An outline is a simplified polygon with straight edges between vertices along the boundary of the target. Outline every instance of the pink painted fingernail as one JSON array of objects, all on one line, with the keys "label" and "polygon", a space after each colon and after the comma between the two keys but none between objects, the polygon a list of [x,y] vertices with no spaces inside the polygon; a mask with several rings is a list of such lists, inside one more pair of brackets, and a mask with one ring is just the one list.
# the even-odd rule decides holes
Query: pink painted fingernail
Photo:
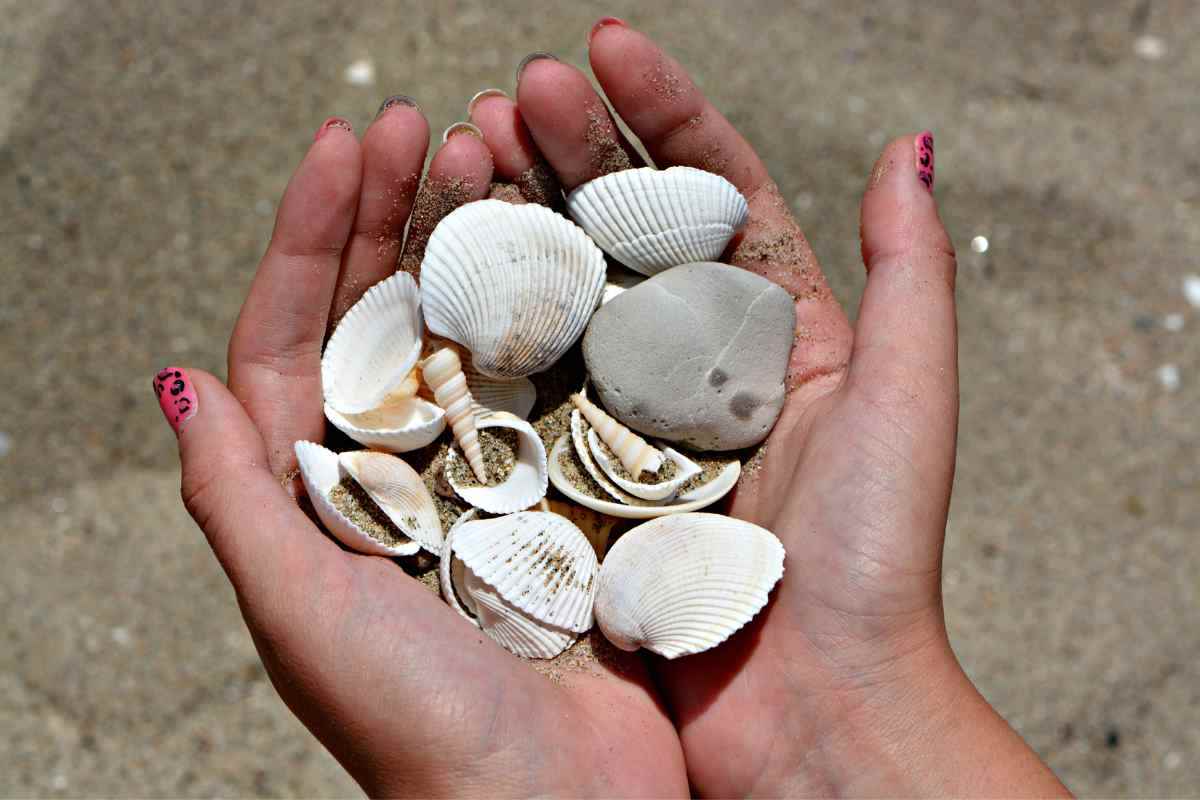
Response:
[{"label": "pink painted fingernail", "polygon": [[327,132],[333,129],[339,129],[353,133],[352,124],[343,118],[337,117],[330,117],[323,123],[314,136],[314,141],[321,139]]},{"label": "pink painted fingernail", "polygon": [[153,380],[153,388],[158,399],[165,418],[177,435],[184,424],[197,413],[198,407],[196,391],[192,382],[184,370],[177,367],[167,367],[156,374]]},{"label": "pink painted fingernail", "polygon": [[915,142],[915,148],[916,166],[918,178],[931,193],[934,182],[934,145],[933,134],[929,131],[925,131],[917,135]]},{"label": "pink painted fingernail", "polygon": [[591,29],[588,35],[587,42],[590,45],[594,37],[603,27],[612,26],[626,27],[626,23],[622,20],[616,17],[606,16],[597,21]]}]

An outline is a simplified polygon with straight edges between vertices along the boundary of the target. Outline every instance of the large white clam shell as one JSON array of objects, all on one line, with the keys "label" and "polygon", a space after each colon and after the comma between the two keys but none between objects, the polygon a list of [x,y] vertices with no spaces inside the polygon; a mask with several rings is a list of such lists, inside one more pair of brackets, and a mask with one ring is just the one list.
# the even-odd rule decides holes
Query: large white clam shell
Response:
[{"label": "large white clam shell", "polygon": [[601,446],[596,430],[593,428],[588,431],[587,440],[588,447],[595,461],[605,473],[609,479],[625,492],[641,499],[652,501],[667,501],[674,497],[682,486],[702,471],[701,467],[672,448],[664,447],[661,451],[664,461],[675,463],[677,470],[675,477],[655,484],[631,480],[622,476],[618,468],[620,464],[610,457]]},{"label": "large white clam shell", "polygon": [[604,635],[616,646],[627,651],[643,647],[670,659],[707,650],[720,644],[749,621],[761,610],[784,571],[784,548],[772,532],[750,523],[716,514],[696,513],[667,516],[637,526],[611,545],[600,570],[594,608],[596,621]]},{"label": "large white clam shell", "polygon": [[295,445],[295,451],[304,485],[311,502],[318,516],[333,535],[346,546],[360,553],[393,557],[412,555],[418,552],[421,543],[416,539],[397,545],[389,545],[374,538],[336,508],[329,498],[329,493],[348,473],[342,464],[338,454],[316,443],[298,440]]},{"label": "large white clam shell", "polygon": [[445,538],[439,567],[442,591],[447,603],[472,624],[479,627],[498,643],[516,655],[528,658],[552,658],[567,648],[576,639],[576,633],[542,621],[506,600],[500,590],[483,579],[466,565],[456,549],[456,535],[477,513],[472,509],[459,519]]},{"label": "large white clam shell", "polygon": [[419,473],[398,457],[385,453],[366,450],[340,453],[340,465],[350,474],[397,527],[434,556],[440,553],[444,537],[439,513],[433,498]]},{"label": "large white clam shell", "polygon": [[431,332],[458,342],[471,351],[476,370],[496,378],[517,378],[543,371],[555,363],[581,335],[599,302],[605,281],[604,255],[577,226],[545,207],[535,204],[513,205],[497,200],[482,200],[459,207],[440,222],[430,238],[421,267],[421,293],[426,321]]},{"label": "large white clam shell", "polygon": [[475,507],[494,514],[506,514],[528,508],[543,498],[548,488],[548,460],[541,438],[528,422],[505,412],[493,412],[476,418],[476,427],[481,430],[500,427],[514,429],[518,434],[518,450],[513,470],[506,480],[494,486],[465,486],[456,481],[450,467],[463,457],[458,449],[453,448],[447,453],[445,475],[446,479],[461,498]]},{"label": "large white clam shell", "polygon": [[325,349],[321,364],[326,417],[343,433],[364,445],[399,452],[418,449],[431,443],[444,430],[443,412],[437,405],[415,396],[404,394],[402,389],[420,355],[422,326],[419,291],[408,273],[397,273],[372,287],[355,303],[338,324]]},{"label": "large white clam shell", "polygon": [[639,168],[607,174],[582,185],[567,196],[567,208],[570,215],[603,250],[631,269],[649,276],[684,263],[718,260],[736,231],[747,222],[749,214],[747,201],[728,180],[700,169],[678,166],[662,170]]}]

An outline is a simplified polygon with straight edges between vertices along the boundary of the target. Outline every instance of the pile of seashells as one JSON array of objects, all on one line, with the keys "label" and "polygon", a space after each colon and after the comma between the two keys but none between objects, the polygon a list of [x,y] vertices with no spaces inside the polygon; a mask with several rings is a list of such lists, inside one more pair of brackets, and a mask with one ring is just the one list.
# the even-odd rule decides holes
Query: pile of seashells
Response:
[{"label": "pile of seashells", "polygon": [[[462,206],[445,217],[432,234],[420,270],[420,284],[401,271],[369,289],[338,324],[322,356],[325,416],[345,435],[370,449],[337,453],[309,441],[294,445],[304,484],[320,520],[347,547],[362,553],[396,557],[427,553],[440,559],[438,574],[446,603],[508,650],[525,658],[553,658],[596,624],[613,645],[626,650],[645,648],[671,659],[718,646],[757,614],[783,573],[784,547],[770,531],[724,515],[696,512],[725,496],[738,481],[742,464],[735,458],[684,453],[663,443],[651,443],[588,398],[582,380],[555,413],[560,425],[549,440],[527,420],[539,397],[531,376],[553,370],[583,335],[595,310],[635,281],[679,265],[717,259],[748,216],[746,201],[728,181],[701,170],[677,167],[666,170],[634,169],[601,177],[570,193],[566,206],[576,224],[544,207],[483,200]],[[608,544],[612,524],[592,524],[590,537],[576,524],[581,514],[645,520]],[[640,275],[609,281],[604,252]],[[547,498],[550,484],[570,502],[554,501],[565,514],[553,513]],[[447,498],[461,511],[445,531]],[[424,475],[397,453],[434,468]]]}]

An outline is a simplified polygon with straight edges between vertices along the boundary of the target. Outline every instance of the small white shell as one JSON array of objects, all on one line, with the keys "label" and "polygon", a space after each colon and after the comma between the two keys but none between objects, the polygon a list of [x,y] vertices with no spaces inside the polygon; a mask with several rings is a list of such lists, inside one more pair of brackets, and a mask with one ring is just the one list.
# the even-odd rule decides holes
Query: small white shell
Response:
[{"label": "small white shell", "polygon": [[364,445],[396,452],[405,452],[425,447],[436,439],[444,428],[444,414],[438,406],[411,394],[411,373],[421,350],[421,314],[419,293],[411,275],[398,273],[371,287],[349,310],[338,325],[325,348],[321,364],[325,414],[332,424],[352,439]]},{"label": "small white shell", "polygon": [[659,505],[641,499],[625,492],[613,483],[605,472],[598,466],[588,443],[588,434],[591,430],[577,407],[571,414],[571,439],[576,455],[594,481],[613,497],[622,503],[629,505]]},{"label": "small white shell", "polygon": [[584,184],[567,196],[567,208],[570,215],[603,250],[631,269],[649,275],[686,263],[718,260],[736,231],[746,223],[749,213],[746,200],[728,180],[697,168],[677,166],[664,170],[641,168],[610,173]]},{"label": "small white shell", "polygon": [[468,385],[476,406],[476,413],[485,413],[489,411],[501,411],[510,413],[522,419],[527,419],[536,401],[537,393],[535,385],[527,378],[499,379],[488,376],[476,370],[472,364],[463,364],[463,369]]},{"label": "small white shell", "polygon": [[397,527],[433,555],[439,555],[444,538],[438,509],[421,476],[408,464],[396,456],[376,451],[352,451],[339,454],[340,465],[350,474]]},{"label": "small white shell", "polygon": [[465,565],[455,549],[455,537],[458,531],[476,515],[475,509],[461,516],[446,536],[442,551],[439,572],[443,596],[453,609],[472,624],[482,629],[499,644],[515,654],[527,658],[552,658],[567,648],[576,638],[574,633],[554,625],[549,625],[523,612],[504,598],[497,589],[481,579]]},{"label": "small white shell", "polygon": [[432,332],[458,342],[471,351],[476,370],[496,378],[522,377],[548,369],[577,341],[599,303],[605,280],[604,255],[577,226],[545,207],[535,204],[513,205],[497,200],[482,200],[463,205],[445,217],[432,233],[421,267],[421,293],[427,325]]},{"label": "small white shell", "polygon": [[628,651],[644,647],[669,659],[705,651],[720,644],[754,617],[766,603],[771,590],[783,575],[785,554],[782,544],[770,531],[744,521],[717,514],[696,513],[671,516],[641,524],[616,541],[607,554],[598,579],[594,614],[601,631],[617,647]]},{"label": "small white shell", "polygon": [[617,456],[622,464],[635,480],[639,477],[642,471],[656,472],[662,465],[664,456],[662,452],[650,445],[646,440],[589,400],[583,391],[571,396],[571,400],[578,410],[597,433]]},{"label": "small white shell", "polygon": [[593,625],[592,606],[595,579],[600,567],[595,550],[581,531],[566,518],[553,513],[527,511],[493,519],[464,522],[455,528],[453,551],[475,575],[496,589],[504,600],[539,621],[574,632],[584,632]]},{"label": "small white shell", "polygon": [[700,466],[673,449],[664,447],[661,451],[664,461],[673,462],[677,468],[675,477],[655,484],[633,481],[621,476],[620,472],[601,446],[596,430],[592,428],[588,433],[588,446],[597,464],[618,487],[629,494],[644,500],[655,501],[667,501],[674,497],[682,486],[703,470]]},{"label": "small white shell", "polygon": [[[569,450],[573,447],[570,435],[564,434],[555,443],[549,456],[549,477],[556,489],[569,499],[592,510],[615,517],[630,519],[650,519],[664,516],[697,511],[721,499],[736,485],[741,473],[741,465],[737,460],[732,461],[710,481],[679,495],[670,504],[658,504],[632,505],[621,502],[598,499],[576,488],[567,477],[561,466],[561,459],[565,456],[569,457]],[[610,482],[605,488],[609,491]]]},{"label": "small white shell", "polygon": [[302,478],[309,498],[320,519],[334,536],[346,546],[360,553],[393,557],[412,555],[418,552],[420,545],[416,540],[397,545],[389,545],[379,541],[371,536],[335,507],[329,498],[329,493],[341,480],[349,474],[341,464],[338,454],[318,444],[306,441],[296,441],[295,450]]},{"label": "small white shell", "polygon": [[493,412],[476,418],[476,426],[480,430],[497,427],[511,428],[518,433],[518,450],[512,472],[506,480],[494,486],[464,486],[454,480],[451,466],[462,457],[457,449],[451,448],[446,457],[445,477],[458,495],[473,506],[493,514],[507,514],[530,507],[543,498],[548,488],[548,464],[545,448],[540,437],[529,423],[511,414],[503,412]]}]

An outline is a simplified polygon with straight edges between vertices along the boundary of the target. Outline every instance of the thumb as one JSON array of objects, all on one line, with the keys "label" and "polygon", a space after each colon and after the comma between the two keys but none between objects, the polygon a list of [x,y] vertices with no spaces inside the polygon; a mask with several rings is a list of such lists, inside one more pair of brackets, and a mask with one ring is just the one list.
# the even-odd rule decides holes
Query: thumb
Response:
[{"label": "thumb", "polygon": [[944,527],[953,475],[958,405],[957,338],[954,292],[956,264],[953,246],[941,222],[933,192],[934,173],[932,133],[901,137],[888,145],[875,166],[862,203],[861,222],[862,253],[869,274],[859,310],[847,389],[864,402],[888,448],[909,462],[922,489],[912,495],[923,499],[911,512],[939,530]]},{"label": "thumb", "polygon": [[322,559],[335,559],[342,551],[317,530],[271,473],[263,439],[240,403],[218,379],[203,371],[169,367],[156,374],[152,383],[167,421],[177,433],[182,470],[181,493],[187,509],[202,530],[234,586],[247,616],[271,628],[284,618],[296,587],[311,586]]}]

